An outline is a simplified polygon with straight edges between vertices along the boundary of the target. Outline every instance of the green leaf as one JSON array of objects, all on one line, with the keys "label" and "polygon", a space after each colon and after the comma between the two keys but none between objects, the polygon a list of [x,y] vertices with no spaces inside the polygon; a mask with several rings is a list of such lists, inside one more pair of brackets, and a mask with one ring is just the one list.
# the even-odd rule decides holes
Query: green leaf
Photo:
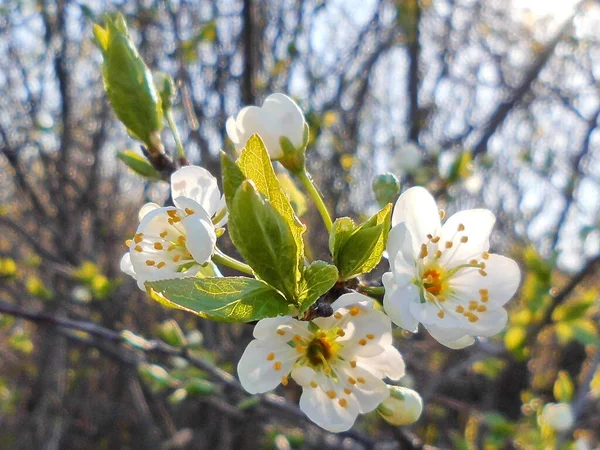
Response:
[{"label": "green leaf", "polygon": [[232,241],[240,253],[256,274],[260,278],[283,293],[288,300],[295,303],[297,296],[297,289],[299,280],[298,249],[291,230],[287,223],[267,199],[262,196],[256,189],[253,181],[247,180],[242,183],[234,197],[230,211],[229,226],[229,232]]},{"label": "green leaf", "polygon": [[[302,235],[305,231],[305,227],[296,216],[287,195],[282,188],[276,176],[268,153],[262,141],[258,135],[252,135],[248,140],[237,162],[239,167],[248,179],[253,181],[258,191],[264,195],[269,201],[273,207],[282,217],[291,231],[297,248],[296,254],[299,269],[303,259],[304,249]],[[299,281],[300,270],[298,270],[297,277]]]},{"label": "green leaf", "polygon": [[339,254],[340,250],[352,234],[356,228],[356,226],[351,218],[346,217],[342,217],[337,219],[334,223],[329,237],[329,247],[331,255],[335,255]]},{"label": "green leaf", "polygon": [[125,150],[125,151],[117,153],[118,158],[122,161],[132,170],[139,175],[152,180],[160,180],[161,176],[159,173],[145,158],[131,150]]},{"label": "green leaf", "polygon": [[303,313],[321,296],[328,292],[335,284],[338,278],[338,271],[336,267],[325,262],[321,261],[315,261],[304,269],[303,278],[301,284],[301,291],[299,295],[299,313]]},{"label": "green leaf", "polygon": [[241,277],[217,278],[187,278],[145,282],[153,299],[166,306],[184,310],[215,321],[232,322],[248,322],[281,315],[288,314],[289,310],[286,300],[276,290],[259,280]]},{"label": "green leaf", "polygon": [[225,152],[221,151],[221,165],[223,184],[223,189],[228,209],[231,210],[231,205],[234,196],[242,182],[247,179],[246,177],[239,167]]},{"label": "green leaf", "polygon": [[377,266],[381,258],[386,245],[390,227],[392,204],[388,205],[357,228],[348,235],[350,222],[345,221],[331,231],[336,234],[333,240],[333,255],[334,261],[339,270],[341,279],[348,279],[360,274],[369,272]]},{"label": "green leaf", "polygon": [[138,53],[136,48],[128,33],[125,21],[122,15],[118,14],[113,18],[106,16],[106,29],[96,25],[94,29],[94,35],[99,46],[103,52],[104,60],[102,68],[102,73],[104,85],[108,98],[118,118],[126,127],[133,137],[151,146],[156,139],[155,135],[162,129],[162,121],[163,115],[160,98],[154,84],[152,74]]}]

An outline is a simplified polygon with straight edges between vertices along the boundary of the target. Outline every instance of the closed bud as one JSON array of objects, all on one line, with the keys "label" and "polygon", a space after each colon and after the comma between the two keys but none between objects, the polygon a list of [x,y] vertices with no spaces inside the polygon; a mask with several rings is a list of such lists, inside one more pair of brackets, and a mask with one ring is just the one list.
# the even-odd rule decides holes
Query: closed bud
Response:
[{"label": "closed bud", "polygon": [[161,99],[161,103],[164,114],[171,108],[174,100],[175,94],[175,85],[172,78],[168,75],[162,72],[157,72],[159,73],[155,73],[155,81],[159,95]]},{"label": "closed bud", "polygon": [[175,347],[181,347],[186,345],[186,339],[181,329],[177,323],[173,320],[167,320],[160,325],[158,331],[161,338],[167,343]]},{"label": "closed bud", "polygon": [[395,175],[391,173],[385,173],[376,176],[373,181],[372,186],[374,192],[378,203],[380,207],[383,207],[389,203],[392,203],[400,192],[401,186],[399,181]]},{"label": "closed bud", "polygon": [[156,148],[156,136],[162,128],[163,115],[160,96],[157,91],[150,71],[138,53],[134,43],[130,38],[124,18],[119,14],[113,17],[105,15],[105,29],[98,25],[94,25],[94,34],[97,43],[103,53],[104,59],[102,69],[103,81],[108,98],[119,120],[124,124],[131,136],[145,143],[151,151]]},{"label": "closed bud", "polygon": [[390,392],[390,396],[380,404],[377,410],[383,419],[392,425],[399,426],[411,425],[417,421],[421,415],[423,407],[422,400],[420,396],[417,392],[407,388],[396,386],[388,386]]}]

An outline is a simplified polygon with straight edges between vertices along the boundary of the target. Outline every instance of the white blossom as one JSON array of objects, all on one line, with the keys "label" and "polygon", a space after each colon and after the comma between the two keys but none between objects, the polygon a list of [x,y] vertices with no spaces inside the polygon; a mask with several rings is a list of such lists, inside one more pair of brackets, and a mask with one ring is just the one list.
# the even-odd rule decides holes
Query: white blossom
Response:
[{"label": "white blossom", "polygon": [[549,427],[559,432],[568,430],[573,427],[575,420],[571,406],[567,403],[547,403],[544,407],[541,414],[538,418],[538,423]]},{"label": "white blossom", "polygon": [[501,331],[507,323],[507,314],[503,306],[516,292],[520,281],[520,270],[514,261],[506,257],[489,253],[489,237],[496,219],[489,210],[475,209],[458,212],[448,219],[442,227],[439,211],[432,196],[424,188],[416,187],[408,190],[397,200],[392,217],[392,225],[387,246],[391,271],[383,275],[383,283],[385,287],[384,308],[394,323],[411,332],[417,332],[419,322],[442,344],[451,348],[462,348],[472,344],[475,336],[491,336]]},{"label": "white blossom", "polygon": [[315,319],[311,322],[297,320],[289,316],[263,319],[254,328],[254,339],[247,347],[238,365],[238,374],[243,387],[250,393],[262,393],[273,389],[281,383],[287,385],[289,376],[304,388],[299,406],[312,421],[323,428],[333,432],[346,431],[352,426],[358,414],[372,411],[389,396],[389,391],[382,378],[400,379],[404,374],[404,363],[400,354],[392,345],[391,322],[383,312],[373,309],[373,300],[361,294],[350,293],[343,295],[331,305],[334,312],[331,317]]},{"label": "white blossom", "polygon": [[175,207],[160,207],[153,203],[148,203],[141,208],[139,215],[140,224],[132,240],[128,242],[129,250],[121,259],[121,270],[136,279],[141,290],[145,290],[144,282],[157,280],[192,276],[197,273],[201,265],[209,261],[214,250],[217,237],[214,229],[226,223],[226,214],[223,213],[225,204],[218,188],[217,181],[206,169],[195,166],[186,166],[176,171],[171,177],[171,194]]},{"label": "white blossom", "polygon": [[231,115],[226,123],[227,134],[238,150],[242,149],[246,144],[247,140],[254,134],[258,134],[262,140],[271,158],[275,160],[285,156],[279,138],[284,137],[288,139],[296,149],[302,148],[304,138],[305,119],[301,110],[293,100],[284,94],[276,93],[267,97],[262,107],[248,106],[242,109],[235,118]]}]

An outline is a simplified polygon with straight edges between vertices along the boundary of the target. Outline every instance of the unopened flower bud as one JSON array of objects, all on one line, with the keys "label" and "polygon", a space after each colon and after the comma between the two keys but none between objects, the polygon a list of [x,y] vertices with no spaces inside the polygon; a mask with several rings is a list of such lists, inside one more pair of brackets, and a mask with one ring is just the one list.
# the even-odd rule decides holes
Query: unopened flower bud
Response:
[{"label": "unopened flower bud", "polygon": [[421,415],[423,409],[423,405],[421,397],[417,392],[407,388],[396,386],[388,386],[390,392],[390,396],[380,404],[377,410],[383,419],[392,425],[399,426],[411,425],[417,421]]},{"label": "unopened flower bud", "polygon": [[383,207],[389,203],[393,202],[396,197],[399,193],[401,188],[400,182],[394,174],[390,173],[385,173],[376,176],[373,180],[372,187],[378,203],[380,207]]}]

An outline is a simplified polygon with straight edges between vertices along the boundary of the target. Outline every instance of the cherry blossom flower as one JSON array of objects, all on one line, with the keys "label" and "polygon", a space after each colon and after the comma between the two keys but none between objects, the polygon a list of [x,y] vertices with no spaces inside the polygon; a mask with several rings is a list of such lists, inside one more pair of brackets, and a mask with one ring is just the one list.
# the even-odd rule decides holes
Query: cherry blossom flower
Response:
[{"label": "cherry blossom flower", "polygon": [[566,431],[573,427],[575,422],[575,418],[570,404],[566,403],[547,403],[544,407],[541,414],[538,417],[538,423],[549,427],[559,432]]},{"label": "cherry blossom flower", "polygon": [[416,187],[408,190],[399,198],[395,205],[387,248],[391,271],[383,275],[383,283],[385,287],[384,308],[394,323],[410,332],[416,332],[421,322],[434,338],[447,347],[458,349],[472,344],[475,336],[491,336],[501,331],[507,323],[507,314],[503,306],[516,292],[520,281],[520,270],[514,261],[503,256],[489,253],[489,237],[496,219],[489,210],[475,209],[458,212],[441,225],[444,213],[439,211],[432,196],[424,188]]},{"label": "cherry blossom flower", "polygon": [[275,160],[284,156],[284,151],[281,146],[280,137],[286,137],[296,149],[303,147],[305,122],[304,115],[296,103],[290,98],[284,94],[276,93],[267,97],[262,107],[248,106],[242,109],[235,119],[232,115],[226,122],[227,134],[239,151],[246,145],[247,140],[254,134],[259,134],[271,158]]},{"label": "cherry blossom flower", "polygon": [[346,431],[352,426],[359,413],[366,413],[373,410],[391,394],[382,378],[400,379],[404,374],[404,363],[400,354],[392,345],[391,322],[383,312],[373,309],[373,300],[361,294],[350,293],[343,295],[332,304],[333,315],[326,318],[318,318],[310,322],[297,320],[289,316],[263,319],[254,328],[254,339],[247,347],[238,365],[238,374],[243,387],[250,393],[262,393],[273,389],[280,384],[287,385],[289,375],[303,388],[299,406],[312,421],[323,428],[333,432]]},{"label": "cherry blossom flower", "polygon": [[171,194],[175,207],[161,207],[153,203],[148,203],[141,208],[139,215],[140,224],[132,240],[128,241],[129,251],[121,259],[121,270],[136,279],[141,290],[145,290],[144,282],[165,279],[186,277],[195,275],[202,264],[210,260],[216,244],[215,228],[224,224],[227,218],[224,209],[225,204],[218,187],[217,181],[206,169],[196,166],[185,166],[171,175]]}]

